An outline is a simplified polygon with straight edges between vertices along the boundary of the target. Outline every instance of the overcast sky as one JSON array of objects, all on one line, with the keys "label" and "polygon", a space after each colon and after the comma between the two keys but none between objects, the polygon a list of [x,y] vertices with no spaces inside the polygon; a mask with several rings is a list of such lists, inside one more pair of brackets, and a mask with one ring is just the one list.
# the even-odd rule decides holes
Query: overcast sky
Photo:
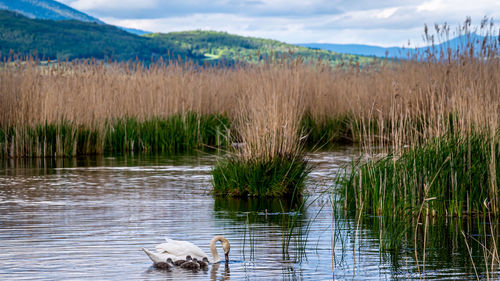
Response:
[{"label": "overcast sky", "polygon": [[387,46],[401,46],[410,40],[413,46],[421,44],[424,24],[442,23],[446,22],[453,26],[463,22],[467,16],[472,17],[473,22],[478,23],[485,15],[500,20],[500,0],[418,0],[414,1],[402,0],[281,0],[58,0],[64,3],[98,18],[110,24],[156,32],[166,32],[201,29],[221,31],[248,36],[270,38],[291,43],[357,43]]}]

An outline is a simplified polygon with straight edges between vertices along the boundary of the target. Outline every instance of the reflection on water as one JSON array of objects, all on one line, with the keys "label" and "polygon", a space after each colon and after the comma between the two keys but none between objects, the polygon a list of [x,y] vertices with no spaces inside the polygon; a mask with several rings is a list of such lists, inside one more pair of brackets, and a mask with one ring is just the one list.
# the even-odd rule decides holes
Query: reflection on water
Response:
[{"label": "reflection on water", "polygon": [[[215,160],[215,155],[175,156],[131,156],[64,159],[9,159],[0,163],[0,279],[63,280],[73,279],[176,280],[274,280],[391,279],[476,279],[476,273],[481,278],[498,278],[496,247],[498,243],[498,224],[485,218],[478,220],[458,220],[386,221],[382,218],[362,216],[332,207],[331,193],[325,193],[342,166],[349,163],[353,151],[344,150],[335,152],[322,152],[311,155],[311,162],[317,164],[309,181],[308,194],[295,202],[272,200],[213,198],[210,194],[210,170]],[[211,238],[222,233],[231,243],[230,262],[214,265],[207,271],[192,272],[178,268],[168,271],[154,269],[140,247],[152,248],[166,237],[191,241],[207,252]]]},{"label": "reflection on water", "polygon": [[300,198],[292,201],[281,199],[236,198],[214,197],[214,203],[215,217],[223,219],[230,219],[236,222],[251,223],[251,224],[262,223],[282,225],[285,221],[296,217],[299,224],[305,220],[303,213],[307,207],[305,206],[304,198]]},{"label": "reflection on water", "polygon": [[[241,226],[243,242],[242,260],[255,261],[256,257],[255,252],[257,245],[265,245],[269,243],[271,238],[273,239],[273,243],[281,245],[281,259],[284,261],[300,261],[305,255],[304,251],[308,233],[306,224],[310,221],[305,215],[307,208],[307,199],[301,197],[294,200],[245,198],[246,199],[236,198],[229,200],[226,198],[215,198],[215,213],[217,218],[230,219]],[[277,229],[272,237],[268,234],[270,228]],[[290,251],[290,244],[294,244],[292,248],[295,252]]]},{"label": "reflection on water", "polygon": [[[498,254],[499,230],[497,222],[491,223],[488,217],[471,219],[470,217],[462,219],[450,218],[425,217],[417,223],[416,219],[409,219],[405,221],[376,217],[364,217],[358,222],[366,231],[362,240],[368,240],[377,241],[386,250],[380,253],[381,258],[389,262],[393,271],[401,278],[421,276],[423,278],[432,279],[436,278],[451,279],[455,278],[466,279],[494,280],[498,279]],[[408,268],[408,262],[411,262],[412,266]]]}]

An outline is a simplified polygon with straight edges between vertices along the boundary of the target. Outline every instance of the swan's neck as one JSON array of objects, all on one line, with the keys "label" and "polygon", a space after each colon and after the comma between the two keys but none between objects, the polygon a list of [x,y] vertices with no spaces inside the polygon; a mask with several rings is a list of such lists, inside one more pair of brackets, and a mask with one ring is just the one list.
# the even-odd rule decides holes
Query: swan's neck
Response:
[{"label": "swan's neck", "polygon": [[[210,251],[213,257],[212,263],[218,263],[222,260],[221,259],[218,254],[216,246],[216,244],[219,240],[222,244],[226,255],[227,258],[227,253],[229,250],[229,243],[227,239],[226,239],[222,236],[216,236],[211,240],[210,245]],[[226,249],[227,247],[227,251]]]},{"label": "swan's neck", "polygon": [[218,254],[216,246],[217,241],[221,241],[218,236],[217,236],[213,238],[210,243],[210,251],[212,255],[213,259],[211,263],[219,263],[221,260]]}]

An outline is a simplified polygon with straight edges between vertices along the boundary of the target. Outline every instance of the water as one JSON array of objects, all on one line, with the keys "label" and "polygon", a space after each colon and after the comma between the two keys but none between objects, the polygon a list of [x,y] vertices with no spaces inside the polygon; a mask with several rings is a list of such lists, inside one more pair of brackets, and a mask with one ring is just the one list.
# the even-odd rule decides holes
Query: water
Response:
[{"label": "water", "polygon": [[[433,221],[417,226],[417,237],[413,236],[415,225],[399,223],[392,225],[381,218],[357,215],[332,208],[331,193],[326,192],[343,166],[349,164],[354,153],[351,149],[311,154],[311,161],[316,164],[308,185],[308,194],[303,201],[294,203],[277,200],[243,200],[211,197],[209,172],[217,155],[167,156],[134,156],[57,159],[8,160],[0,163],[0,280],[264,280],[315,280],[420,279],[476,279],[475,266],[480,278],[486,278],[485,255],[492,248],[490,226],[496,230],[497,224],[484,220],[455,221]],[[169,271],[153,269],[150,259],[139,249],[143,247],[152,249],[166,237],[191,241],[207,252],[210,239],[220,233],[231,242],[230,263],[210,266],[208,271],[193,272],[179,268]],[[489,278],[498,278],[498,267],[488,267]],[[472,253],[468,251],[460,230],[464,230]],[[380,243],[390,244],[394,244],[382,249]],[[304,202],[304,206],[298,210],[294,207]],[[487,251],[477,241],[484,241]],[[415,257],[415,244],[417,251],[418,261]]]}]

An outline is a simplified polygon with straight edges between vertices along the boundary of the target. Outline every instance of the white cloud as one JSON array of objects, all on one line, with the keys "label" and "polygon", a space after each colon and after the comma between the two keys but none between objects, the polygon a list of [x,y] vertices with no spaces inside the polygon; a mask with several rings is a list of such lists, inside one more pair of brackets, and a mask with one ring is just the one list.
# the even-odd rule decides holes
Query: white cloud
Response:
[{"label": "white cloud", "polygon": [[385,19],[389,18],[397,12],[399,8],[397,7],[393,8],[390,8],[384,9],[379,12],[375,14],[376,18]]},{"label": "white cloud", "polygon": [[442,9],[445,6],[441,0],[431,0],[433,1],[429,1],[422,3],[423,4],[417,6],[417,10],[418,12],[427,11],[434,11]]},{"label": "white cloud", "polygon": [[318,42],[321,43],[359,43],[376,45],[395,46],[393,45],[401,46],[409,40],[408,34],[420,34],[423,29],[423,25],[413,30],[404,29],[388,31],[382,28],[376,29],[350,28],[345,28],[332,25],[328,28],[316,28],[316,25],[327,24],[330,19],[328,16],[300,19],[301,20],[276,17],[257,18],[236,16],[229,14],[197,14],[184,17],[167,18],[159,19],[148,19],[124,20],[113,18],[104,18],[103,21],[116,25],[147,30],[154,32],[165,32],[192,30],[200,29],[207,30],[225,31],[231,33],[247,36],[270,38],[290,43]]}]

